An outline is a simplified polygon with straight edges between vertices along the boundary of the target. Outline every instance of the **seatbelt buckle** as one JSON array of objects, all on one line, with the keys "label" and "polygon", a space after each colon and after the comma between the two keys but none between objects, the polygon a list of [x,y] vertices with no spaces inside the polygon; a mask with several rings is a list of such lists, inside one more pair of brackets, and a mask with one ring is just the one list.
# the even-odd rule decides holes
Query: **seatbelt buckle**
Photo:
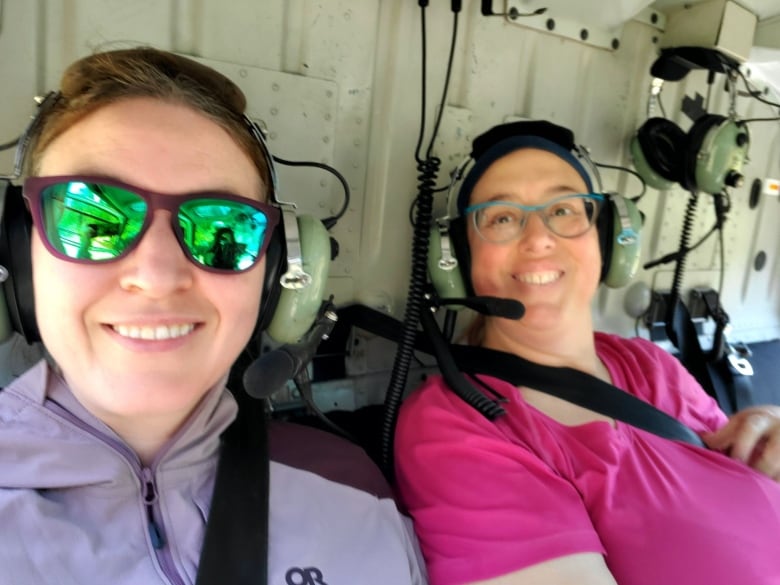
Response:
[{"label": "seatbelt buckle", "polygon": [[729,364],[736,373],[745,376],[753,376],[754,372],[752,365],[748,359],[753,353],[746,344],[742,342],[738,342],[734,343],[726,342],[726,348]]}]

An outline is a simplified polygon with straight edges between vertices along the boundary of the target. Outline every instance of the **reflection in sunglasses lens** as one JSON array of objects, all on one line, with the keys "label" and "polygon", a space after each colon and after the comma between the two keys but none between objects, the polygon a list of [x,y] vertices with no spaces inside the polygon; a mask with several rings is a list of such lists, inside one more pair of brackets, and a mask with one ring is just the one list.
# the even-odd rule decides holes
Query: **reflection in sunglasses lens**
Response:
[{"label": "reflection in sunglasses lens", "polygon": [[[45,236],[54,249],[68,258],[96,262],[109,261],[120,257],[133,246],[141,235],[148,210],[148,203],[142,196],[127,189],[109,185],[73,181],[47,186],[41,194],[42,210]],[[262,211],[242,202],[213,197],[187,200],[178,208],[177,216],[180,233],[177,235],[187,256],[202,266],[230,271],[246,270],[256,263],[260,254],[267,226],[267,217]]]}]

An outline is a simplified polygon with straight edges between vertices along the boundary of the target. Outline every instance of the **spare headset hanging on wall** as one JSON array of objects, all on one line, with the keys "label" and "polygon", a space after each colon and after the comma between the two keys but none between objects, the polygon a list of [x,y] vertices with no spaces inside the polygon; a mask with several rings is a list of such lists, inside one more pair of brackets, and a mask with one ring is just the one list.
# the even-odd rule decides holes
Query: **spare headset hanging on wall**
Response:
[{"label": "spare headset hanging on wall", "polygon": [[[648,97],[647,119],[632,137],[629,148],[636,169],[647,184],[659,190],[667,190],[678,184],[689,191],[718,194],[728,187],[739,187],[743,182],[742,167],[747,159],[750,138],[747,125],[737,117],[736,107],[738,63],[715,50],[684,47],[673,49],[665,49],[651,67],[652,80]],[[665,81],[677,81],[685,77],[691,69],[707,69],[709,73],[708,84],[712,85],[716,73],[726,74],[729,93],[729,111],[727,116],[706,113],[698,117],[687,133],[666,117],[660,97]],[[657,104],[664,117],[654,116],[654,110]]]},{"label": "spare headset hanging on wall", "polygon": [[[717,323],[712,351],[707,356],[702,350],[688,310],[680,296],[687,255],[716,230],[722,233],[728,206],[726,200],[728,187],[740,187],[743,183],[742,166],[747,160],[750,138],[746,122],[738,120],[736,110],[738,63],[716,50],[685,47],[664,50],[651,68],[652,81],[648,103],[647,119],[632,139],[630,149],[636,168],[648,184],[657,189],[668,190],[676,183],[690,191],[677,252],[646,264],[645,269],[670,260],[676,262],[665,320],[667,336],[680,351],[680,360],[708,393],[717,399],[722,409],[728,413],[751,402],[749,382],[735,377],[742,374],[738,371],[733,375],[729,363],[735,362],[723,333],[729,318],[718,302],[718,310],[709,311]],[[694,67],[709,70],[708,84],[711,88],[716,73],[725,73],[729,92],[729,116],[705,114],[696,119],[687,133],[668,119],[653,116],[654,106],[658,105],[665,116],[659,96],[665,81],[679,81]],[[696,244],[691,247],[690,238],[700,191],[711,194],[715,202],[716,219],[714,228]],[[740,357],[737,365],[742,366],[745,359]]]}]

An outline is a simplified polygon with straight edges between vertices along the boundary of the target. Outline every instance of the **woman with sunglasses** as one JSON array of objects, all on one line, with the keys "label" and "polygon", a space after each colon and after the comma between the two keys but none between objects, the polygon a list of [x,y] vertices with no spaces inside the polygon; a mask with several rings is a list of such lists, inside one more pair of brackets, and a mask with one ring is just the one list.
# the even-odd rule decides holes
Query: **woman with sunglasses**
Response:
[{"label": "woman with sunglasses", "polygon": [[[144,48],[99,53],[76,62],[64,73],[60,90],[44,103],[26,144],[24,197],[32,217],[31,254],[37,326],[49,356],[0,392],[0,582],[18,585],[195,583],[224,433],[237,416],[237,400],[224,388],[232,365],[254,334],[261,307],[267,248],[280,217],[274,204],[269,153],[244,116],[245,99],[238,87],[216,71],[177,55]],[[271,448],[267,576],[269,583],[423,583],[414,540],[373,466],[365,473],[367,459],[347,445],[328,451],[335,438],[315,430],[282,427],[270,437]],[[232,243],[230,259],[211,253],[228,232]],[[363,477],[360,484],[346,485],[338,468]],[[239,523],[261,520],[236,514]],[[229,502],[240,510],[242,501]]]},{"label": "woman with sunglasses", "polygon": [[665,411],[698,433],[710,449],[663,438],[545,393],[488,376],[469,379],[474,386],[506,412],[492,421],[450,390],[442,378],[433,378],[403,403],[396,432],[395,457],[399,493],[413,517],[433,585],[487,584],[504,585],[619,585],[780,583],[780,409],[771,406],[747,409],[729,420],[675,358],[650,342],[595,332],[590,309],[606,264],[602,241],[618,232],[604,217],[605,196],[593,193],[590,176],[572,151],[575,139],[569,130],[544,122],[520,122],[496,127],[474,141],[473,163],[462,184],[457,203],[468,261],[458,255],[475,294],[518,300],[526,309],[520,320],[480,315],[467,332],[468,343],[513,354],[545,366],[572,368],[590,374]]}]

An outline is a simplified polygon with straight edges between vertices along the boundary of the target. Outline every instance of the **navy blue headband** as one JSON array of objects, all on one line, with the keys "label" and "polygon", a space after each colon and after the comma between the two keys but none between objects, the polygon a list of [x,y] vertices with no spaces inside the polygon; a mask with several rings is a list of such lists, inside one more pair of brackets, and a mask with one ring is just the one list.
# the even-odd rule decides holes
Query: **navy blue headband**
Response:
[{"label": "navy blue headband", "polygon": [[[547,151],[557,156],[574,168],[583,179],[589,192],[593,191],[591,179],[580,162],[571,151],[558,143],[538,135],[522,134],[507,137],[497,142],[478,155],[471,154],[475,157],[475,162],[462,183],[457,200],[457,207],[459,215],[463,215],[464,210],[468,207],[470,194],[478,181],[493,162],[514,151],[524,148],[534,148]],[[518,124],[540,124],[537,122],[519,122]],[[484,135],[493,132],[498,128],[494,128]],[[564,128],[555,127],[556,131]],[[475,145],[480,138],[475,139]]]}]

